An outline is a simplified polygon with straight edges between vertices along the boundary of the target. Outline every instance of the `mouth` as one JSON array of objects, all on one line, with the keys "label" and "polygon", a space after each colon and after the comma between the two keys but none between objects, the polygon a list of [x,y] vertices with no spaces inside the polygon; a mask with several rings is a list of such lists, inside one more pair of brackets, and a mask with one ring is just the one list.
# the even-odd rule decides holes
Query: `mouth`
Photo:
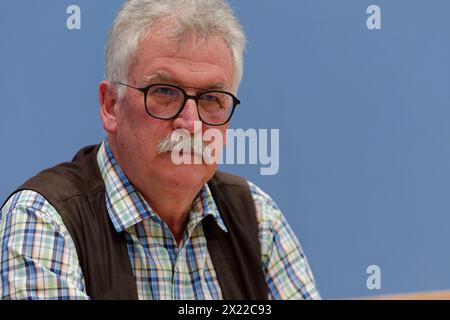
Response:
[{"label": "mouth", "polygon": [[162,153],[160,153],[160,155],[165,156],[172,156],[174,152],[179,156],[188,155],[189,155],[192,157],[198,157],[203,158],[203,156],[204,156],[202,152],[197,152],[193,150],[188,151],[186,150],[178,150],[176,151],[166,151]]}]

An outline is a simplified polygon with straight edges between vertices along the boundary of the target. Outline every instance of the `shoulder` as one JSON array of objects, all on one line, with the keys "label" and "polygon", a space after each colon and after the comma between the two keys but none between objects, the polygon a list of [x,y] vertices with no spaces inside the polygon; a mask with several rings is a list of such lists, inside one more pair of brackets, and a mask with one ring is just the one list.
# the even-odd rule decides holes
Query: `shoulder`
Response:
[{"label": "shoulder", "polygon": [[228,173],[217,171],[212,181],[216,187],[222,190],[227,187],[232,188],[233,193],[248,194],[248,189],[250,192],[249,196],[251,196],[250,201],[253,200],[256,211],[256,218],[258,225],[265,222],[266,223],[272,224],[279,220],[282,216],[281,212],[274,200],[258,186],[242,177]]},{"label": "shoulder", "polygon": [[22,223],[28,223],[32,222],[34,223],[49,224],[59,230],[63,224],[62,220],[56,209],[50,204],[44,196],[37,192],[32,190],[22,190],[12,194],[1,209],[0,222],[2,229],[15,226],[19,228]]},{"label": "shoulder", "polygon": [[251,191],[254,199],[256,210],[256,218],[258,222],[263,267],[269,287],[269,294],[271,298],[278,299],[314,299],[321,298],[316,288],[314,277],[302,247],[297,237],[281,211],[273,199],[252,182],[248,182]]},{"label": "shoulder", "polygon": [[270,196],[259,187],[248,180],[248,184],[254,200],[256,212],[255,211],[258,228],[263,267],[267,270],[274,252],[282,247],[289,247],[288,251],[292,251],[297,248],[301,250],[299,241],[282,212],[271,196]]},{"label": "shoulder", "polygon": [[270,256],[276,241],[278,230],[283,227],[286,222],[281,211],[271,196],[270,196],[259,187],[250,181],[247,181],[249,187],[254,201],[255,207],[256,221],[257,221],[259,237],[261,248],[262,261],[264,268],[267,268]]},{"label": "shoulder", "polygon": [[101,190],[103,181],[100,174],[96,158],[97,156],[98,146],[90,146],[82,149],[78,152],[72,161],[62,163],[50,168],[44,170],[28,180],[14,192],[27,190],[31,190],[45,197],[51,204],[56,205],[62,201],[78,196],[87,194]]},{"label": "shoulder", "polygon": [[[0,264],[0,298],[25,299],[61,299],[61,297],[80,299],[86,299],[84,280],[77,256],[75,246],[56,209],[40,194],[31,190],[23,190],[13,194],[0,210],[0,251],[1,255]],[[10,286],[13,282],[15,286]]]},{"label": "shoulder", "polygon": [[278,222],[282,217],[282,213],[280,209],[274,200],[265,192],[259,187],[255,184],[250,181],[247,181],[251,193],[255,204],[256,212],[256,216],[258,224],[266,222],[272,225]]}]

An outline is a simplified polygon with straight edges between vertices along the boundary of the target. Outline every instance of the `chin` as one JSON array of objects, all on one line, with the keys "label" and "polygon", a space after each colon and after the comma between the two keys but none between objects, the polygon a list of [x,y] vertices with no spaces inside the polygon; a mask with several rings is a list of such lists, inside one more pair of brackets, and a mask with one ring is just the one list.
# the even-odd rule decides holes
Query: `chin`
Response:
[{"label": "chin", "polygon": [[215,172],[217,168],[217,164],[212,164],[210,165],[205,163],[197,164],[174,164],[169,156],[164,155],[164,163],[159,173],[161,179],[166,179],[168,183],[178,186],[186,185],[188,187],[192,187],[196,185],[202,185],[211,179]]},{"label": "chin", "polygon": [[165,175],[171,184],[177,186],[186,186],[187,188],[191,188],[196,186],[200,186],[206,183],[214,174],[215,170],[211,170],[210,168],[205,168],[205,165],[179,165],[167,172]]}]

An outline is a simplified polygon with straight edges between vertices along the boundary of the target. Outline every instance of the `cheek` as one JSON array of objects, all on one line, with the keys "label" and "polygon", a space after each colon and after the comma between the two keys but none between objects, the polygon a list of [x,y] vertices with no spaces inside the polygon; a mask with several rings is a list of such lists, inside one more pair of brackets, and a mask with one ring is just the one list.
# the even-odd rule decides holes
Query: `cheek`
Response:
[{"label": "cheek", "polygon": [[218,148],[223,149],[223,148],[226,144],[226,131],[228,127],[228,124],[227,126],[217,127],[204,126],[202,130],[203,130],[203,140],[208,144],[212,143],[215,148]]},{"label": "cheek", "polygon": [[172,132],[170,121],[165,121],[152,118],[146,113],[144,108],[142,106],[142,109],[130,108],[123,111],[118,122],[118,135],[122,136],[122,141],[127,143],[131,152],[137,153],[143,155],[142,153],[148,153],[153,154],[157,152],[157,147],[161,140]]},{"label": "cheek", "polygon": [[145,106],[141,105],[143,101],[135,99],[130,99],[129,103],[124,103],[120,106],[120,110],[118,116],[118,127],[124,131],[138,133],[147,127],[145,124],[149,120],[144,107]]},{"label": "cheek", "polygon": [[142,128],[146,127],[142,124],[145,118],[144,117],[136,106],[126,103],[122,103],[118,111],[117,116],[117,137],[121,144],[128,148],[132,147],[135,148],[139,145],[140,141],[140,137],[146,135],[142,132]]},{"label": "cheek", "polygon": [[225,146],[227,142],[227,129],[229,128],[229,124],[228,124],[224,126],[219,128],[220,131],[223,137],[222,144],[223,142],[223,146]]}]

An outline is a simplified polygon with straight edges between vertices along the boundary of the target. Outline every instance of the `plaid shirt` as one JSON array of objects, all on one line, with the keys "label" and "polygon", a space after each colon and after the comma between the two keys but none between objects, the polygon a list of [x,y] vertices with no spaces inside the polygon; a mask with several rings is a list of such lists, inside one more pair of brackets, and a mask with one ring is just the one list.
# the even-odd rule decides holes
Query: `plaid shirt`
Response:
[{"label": "plaid shirt", "polygon": [[[222,299],[222,292],[209,254],[201,220],[211,214],[221,229],[227,232],[207,184],[203,187],[194,201],[182,241],[178,245],[167,226],[129,181],[111,153],[108,142],[104,141],[96,158],[106,186],[106,199],[109,215],[116,230],[120,232],[125,230],[130,261],[137,282],[138,298],[143,299]],[[22,191],[13,195],[1,210],[0,225],[0,299],[89,299],[73,241],[56,209],[41,195],[32,191]],[[300,244],[281,212],[271,198],[256,186],[248,182],[255,202],[263,268],[271,299],[316,299],[320,298],[315,286],[314,278]]]}]

